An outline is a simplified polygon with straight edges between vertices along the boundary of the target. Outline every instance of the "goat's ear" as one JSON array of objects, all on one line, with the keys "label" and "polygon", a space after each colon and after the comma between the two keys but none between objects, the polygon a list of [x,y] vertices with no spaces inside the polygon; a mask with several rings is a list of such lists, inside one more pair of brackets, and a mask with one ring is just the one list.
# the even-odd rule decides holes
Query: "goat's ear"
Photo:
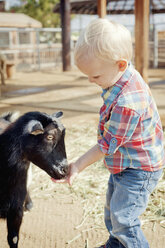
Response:
[{"label": "goat's ear", "polygon": [[61,111],[55,113],[53,113],[52,116],[53,119],[60,118],[63,116],[63,112]]},{"label": "goat's ear", "polygon": [[44,132],[43,128],[42,130],[41,127],[41,126],[37,124],[35,125],[34,125],[31,131],[32,136],[33,135],[37,135],[45,133]]},{"label": "goat's ear", "polygon": [[44,129],[41,123],[41,122],[35,120],[32,120],[26,125],[25,130],[26,134],[27,132],[33,135],[37,135],[42,134],[44,133]]}]

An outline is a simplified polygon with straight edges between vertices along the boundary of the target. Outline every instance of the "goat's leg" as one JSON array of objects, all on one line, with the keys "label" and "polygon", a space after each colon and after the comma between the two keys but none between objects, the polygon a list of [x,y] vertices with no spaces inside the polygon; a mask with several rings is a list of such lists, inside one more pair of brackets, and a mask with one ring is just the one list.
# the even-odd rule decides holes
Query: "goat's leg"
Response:
[{"label": "goat's leg", "polygon": [[23,212],[23,207],[18,207],[20,208],[10,209],[7,216],[7,220],[8,236],[8,243],[10,248],[18,248],[19,234],[19,230],[22,222]]}]

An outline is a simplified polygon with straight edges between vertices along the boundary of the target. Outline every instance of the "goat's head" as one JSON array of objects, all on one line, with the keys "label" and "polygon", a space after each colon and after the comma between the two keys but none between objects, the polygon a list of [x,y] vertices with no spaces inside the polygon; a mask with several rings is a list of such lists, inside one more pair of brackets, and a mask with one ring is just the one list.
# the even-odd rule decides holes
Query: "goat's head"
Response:
[{"label": "goat's head", "polygon": [[[24,157],[48,173],[52,178],[56,179],[60,179],[66,176],[68,171],[68,165],[67,160],[64,140],[65,134],[65,129],[60,121],[60,117],[64,114],[61,112],[57,112],[52,115],[48,115],[44,113],[36,112],[29,112],[22,116],[23,131],[23,135],[20,137],[21,141],[21,145]],[[21,121],[21,116],[20,119]]]}]

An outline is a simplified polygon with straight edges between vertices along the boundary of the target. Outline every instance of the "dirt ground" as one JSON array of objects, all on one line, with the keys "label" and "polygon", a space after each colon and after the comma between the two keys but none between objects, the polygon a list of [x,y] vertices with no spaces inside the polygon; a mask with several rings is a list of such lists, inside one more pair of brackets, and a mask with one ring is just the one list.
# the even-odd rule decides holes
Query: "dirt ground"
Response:
[{"label": "dirt ground", "polygon": [[[34,205],[33,209],[29,212],[24,214],[23,222],[21,227],[19,247],[26,248],[95,248],[102,244],[107,240],[108,234],[104,225],[98,227],[95,223],[94,217],[90,216],[84,221],[84,200],[80,193],[75,194],[69,186],[54,185],[46,174],[37,177],[37,181],[33,177],[32,192],[32,197]],[[101,91],[95,85],[90,85],[87,81],[79,72],[75,71],[63,73],[60,70],[54,71],[49,70],[40,72],[15,73],[14,78],[6,81],[6,86],[2,86],[2,95],[0,101],[0,113],[13,110],[18,110],[22,113],[37,110],[52,113],[58,110],[63,110],[64,114],[63,122],[67,130],[75,127],[81,130],[87,124],[97,127],[98,115],[99,107],[102,102],[100,98]],[[151,248],[165,248],[165,229],[160,223],[148,221],[143,227],[144,232],[150,244]],[[6,222],[0,219],[0,247],[4,248],[8,247],[6,239],[7,234],[6,227]],[[98,201],[100,201],[103,209],[104,205],[105,195],[102,195],[89,200],[94,208]],[[49,186],[51,183],[52,191],[49,195],[46,187],[42,190],[42,185],[49,179]],[[66,136],[66,147],[69,152],[71,142],[71,137]],[[67,160],[75,159],[79,154],[73,154],[70,152]]]}]

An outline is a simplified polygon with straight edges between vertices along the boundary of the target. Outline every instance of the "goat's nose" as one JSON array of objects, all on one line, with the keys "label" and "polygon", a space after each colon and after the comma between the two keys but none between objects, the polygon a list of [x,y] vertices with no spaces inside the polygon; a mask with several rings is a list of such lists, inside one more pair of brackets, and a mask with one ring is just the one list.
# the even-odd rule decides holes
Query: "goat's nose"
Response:
[{"label": "goat's nose", "polygon": [[68,172],[68,167],[66,166],[64,167],[62,167],[61,172],[62,170],[63,174],[67,174]]},{"label": "goat's nose", "polygon": [[62,162],[61,167],[61,171],[65,174],[67,174],[68,170],[68,163],[67,159],[64,159]]},{"label": "goat's nose", "polygon": [[68,170],[69,168],[67,163],[66,165],[62,167],[65,174],[69,173],[68,172]]}]

